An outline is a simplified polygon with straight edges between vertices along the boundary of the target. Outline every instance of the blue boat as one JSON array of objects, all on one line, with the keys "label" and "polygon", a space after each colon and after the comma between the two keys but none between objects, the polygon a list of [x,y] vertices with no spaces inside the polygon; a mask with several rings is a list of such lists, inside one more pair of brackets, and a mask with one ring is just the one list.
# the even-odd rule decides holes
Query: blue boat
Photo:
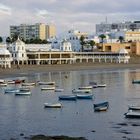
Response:
[{"label": "blue boat", "polygon": [[76,100],[78,98],[74,95],[61,95],[60,97],[59,95],[59,100]]},{"label": "blue boat", "polygon": [[93,94],[77,94],[76,97],[77,95],[77,99],[92,99],[93,98]]},{"label": "blue boat", "polygon": [[107,110],[109,106],[109,102],[105,101],[107,102],[97,103],[99,104],[94,104],[94,111],[106,111]]}]

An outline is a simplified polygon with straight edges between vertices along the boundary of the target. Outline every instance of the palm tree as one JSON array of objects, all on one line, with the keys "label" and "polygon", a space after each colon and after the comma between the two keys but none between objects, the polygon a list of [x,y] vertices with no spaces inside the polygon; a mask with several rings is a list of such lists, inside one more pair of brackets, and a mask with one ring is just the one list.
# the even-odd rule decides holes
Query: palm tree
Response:
[{"label": "palm tree", "polygon": [[119,36],[119,40],[121,44],[124,40],[124,37],[123,36]]},{"label": "palm tree", "polygon": [[84,42],[85,38],[83,35],[80,37],[81,50],[83,53],[84,48],[83,48],[85,44],[85,40]]},{"label": "palm tree", "polygon": [[102,48],[103,48],[104,39],[107,37],[103,34],[102,34],[98,36],[100,37],[98,38],[101,38]]}]

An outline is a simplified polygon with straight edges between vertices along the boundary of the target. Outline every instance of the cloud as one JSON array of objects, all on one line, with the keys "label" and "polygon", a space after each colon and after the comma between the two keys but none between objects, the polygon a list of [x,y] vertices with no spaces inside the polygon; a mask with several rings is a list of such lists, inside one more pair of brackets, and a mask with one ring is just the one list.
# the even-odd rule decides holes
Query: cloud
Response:
[{"label": "cloud", "polygon": [[[26,23],[31,23],[33,24],[38,22],[49,23],[53,22],[57,27],[57,30],[59,33],[64,31],[65,30],[69,30],[69,28],[74,27],[81,31],[83,30],[89,32],[94,32],[95,30],[95,24],[105,21],[105,17],[107,16],[108,18],[108,22],[115,22],[119,21],[119,22],[128,20],[129,21],[134,20],[138,20],[140,16],[140,12],[139,8],[140,2],[139,0],[127,1],[129,0],[106,0],[69,0],[71,1],[65,0],[13,0],[1,0],[0,7],[0,15],[2,15],[2,18],[0,18],[0,27],[4,29],[4,28],[7,29],[11,25]],[[0,34],[2,33],[0,30]],[[14,19],[19,19],[17,20]]]},{"label": "cloud", "polygon": [[11,11],[12,12],[11,8],[5,5],[0,3],[0,15],[11,15]]}]

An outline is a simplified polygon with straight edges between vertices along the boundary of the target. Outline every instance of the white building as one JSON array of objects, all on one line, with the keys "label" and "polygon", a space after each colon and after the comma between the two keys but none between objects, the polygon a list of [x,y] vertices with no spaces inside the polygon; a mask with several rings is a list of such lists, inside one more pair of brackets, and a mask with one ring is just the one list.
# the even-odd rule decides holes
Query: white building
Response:
[{"label": "white building", "polygon": [[13,59],[13,63],[16,64],[24,63],[27,59],[26,48],[25,47],[25,43],[18,38],[15,42],[11,44],[8,48],[11,54]]},{"label": "white building", "polygon": [[0,49],[0,67],[5,68],[11,68],[11,63],[13,59],[12,58],[10,52],[5,48],[7,47],[3,47],[1,48]]},{"label": "white building", "polygon": [[62,41],[62,42],[60,46],[60,51],[67,52],[73,51],[72,50],[72,48],[71,43],[66,40]]}]

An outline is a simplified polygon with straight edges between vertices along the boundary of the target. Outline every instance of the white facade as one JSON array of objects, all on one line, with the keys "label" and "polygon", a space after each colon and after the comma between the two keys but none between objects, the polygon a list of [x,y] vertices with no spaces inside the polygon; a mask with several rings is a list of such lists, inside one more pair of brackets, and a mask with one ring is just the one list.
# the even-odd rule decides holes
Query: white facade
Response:
[{"label": "white facade", "polygon": [[72,48],[71,43],[65,40],[63,41],[62,42],[60,47],[60,51],[68,52],[72,51]]},{"label": "white facade", "polygon": [[27,60],[27,56],[25,47],[25,43],[18,38],[16,42],[15,40],[15,42],[10,45],[12,46],[9,46],[9,50],[13,58],[14,63],[15,62],[19,62],[17,63],[22,62]]},{"label": "white facade", "polygon": [[11,63],[13,59],[12,58],[10,52],[5,48],[7,47],[3,47],[1,48],[0,49],[0,67],[5,68],[11,68]]}]

